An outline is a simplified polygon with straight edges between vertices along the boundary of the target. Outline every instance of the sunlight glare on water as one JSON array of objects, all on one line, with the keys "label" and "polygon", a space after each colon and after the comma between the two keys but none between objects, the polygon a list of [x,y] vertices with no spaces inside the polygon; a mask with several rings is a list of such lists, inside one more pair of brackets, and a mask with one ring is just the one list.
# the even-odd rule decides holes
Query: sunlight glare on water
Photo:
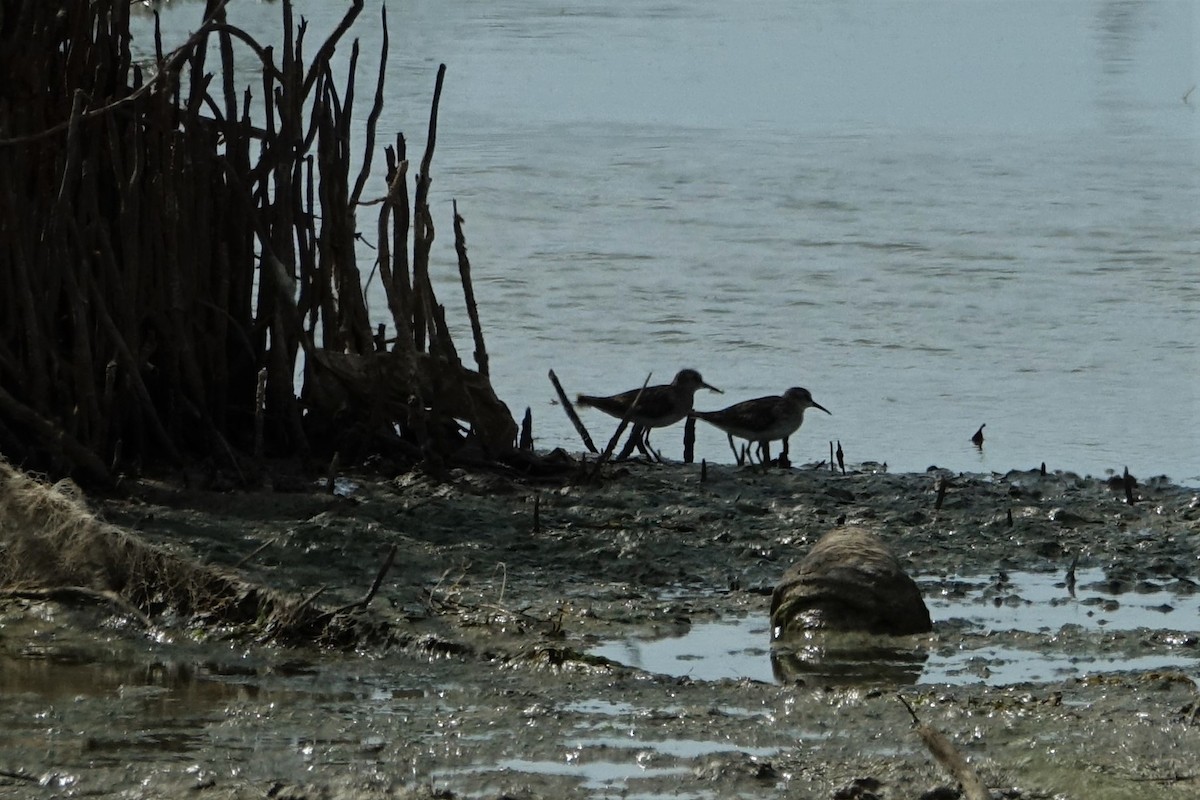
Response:
[{"label": "sunlight glare on water", "polygon": [[[1200,289],[1196,279],[1200,237],[1200,96],[1200,5],[1166,0],[1134,4],[1051,2],[765,2],[753,8],[705,0],[684,4],[443,3],[421,0],[390,9],[391,53],[381,139],[403,130],[414,163],[421,155],[437,63],[448,64],[433,170],[436,279],[460,341],[469,342],[450,233],[450,199],[463,213],[495,387],[518,418],[531,406],[539,447],[581,447],[545,376],[554,368],[569,392],[606,393],[639,386],[649,372],[664,383],[682,366],[694,366],[727,394],[696,397],[703,410],[802,384],[835,416],[809,417],[791,445],[797,463],[827,457],[829,440],[841,440],[850,460],[886,461],[892,470],[1005,470],[1039,465],[1097,474],[1111,468],[1199,483]],[[368,8],[361,23],[360,95],[374,79],[379,41],[378,8]],[[230,18],[266,40],[278,29],[278,4],[233,4]],[[295,4],[317,37],[332,30],[344,7],[307,0]],[[200,5],[172,3],[164,20],[169,43],[196,26]],[[724,436],[701,425],[696,457],[728,461]],[[677,432],[655,437],[669,458],[681,455]],[[590,411],[584,419],[603,440],[612,421]],[[358,222],[367,240],[374,236],[374,211],[364,210]],[[982,453],[968,443],[980,423],[988,423]],[[382,194],[382,159],[376,159],[373,191]],[[382,321],[386,304],[375,295],[372,312]]]}]

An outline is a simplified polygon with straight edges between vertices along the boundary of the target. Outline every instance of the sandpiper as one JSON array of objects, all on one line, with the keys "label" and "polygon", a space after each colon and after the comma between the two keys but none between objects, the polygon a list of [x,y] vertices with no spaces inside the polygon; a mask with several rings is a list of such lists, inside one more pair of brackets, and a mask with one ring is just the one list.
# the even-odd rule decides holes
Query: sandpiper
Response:
[{"label": "sandpiper", "polygon": [[649,429],[669,426],[685,418],[692,410],[695,392],[702,387],[718,393],[722,391],[704,381],[697,370],[688,368],[680,370],[670,384],[651,386],[640,389],[635,389],[609,396],[578,395],[577,401],[579,405],[592,407],[622,420],[628,414],[629,420],[644,431],[640,442],[648,449]]},{"label": "sandpiper", "polygon": [[692,412],[692,416],[703,420],[726,432],[736,457],[738,453],[732,442],[735,437],[760,445],[764,465],[770,461],[769,442],[776,440],[785,440],[802,425],[805,409],[816,408],[831,414],[828,410],[815,401],[808,390],[800,387],[791,387],[781,396],[766,396],[740,402],[721,410],[708,412]]}]

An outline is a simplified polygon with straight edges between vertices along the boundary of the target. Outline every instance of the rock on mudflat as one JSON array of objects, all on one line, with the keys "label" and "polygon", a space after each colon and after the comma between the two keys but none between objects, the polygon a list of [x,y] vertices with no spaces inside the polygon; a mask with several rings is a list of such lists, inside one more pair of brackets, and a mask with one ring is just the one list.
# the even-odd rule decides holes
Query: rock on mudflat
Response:
[{"label": "rock on mudflat", "polygon": [[916,584],[904,571],[897,558],[879,537],[861,527],[836,528],[822,537],[804,559],[787,570],[774,591],[771,606],[772,639],[777,639],[806,630],[837,630],[899,635],[927,632],[932,629],[931,618]]}]

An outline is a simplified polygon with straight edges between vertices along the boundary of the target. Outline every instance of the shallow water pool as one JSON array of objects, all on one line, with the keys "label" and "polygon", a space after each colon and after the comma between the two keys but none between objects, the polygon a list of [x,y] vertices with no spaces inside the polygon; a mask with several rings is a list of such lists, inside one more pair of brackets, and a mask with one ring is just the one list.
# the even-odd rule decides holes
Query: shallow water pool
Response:
[{"label": "shallow water pool", "polygon": [[[1200,674],[1200,655],[1192,645],[1200,607],[1200,596],[1189,593],[1193,586],[1171,582],[1128,584],[1107,579],[1101,569],[1080,570],[1072,587],[1061,574],[1028,572],[918,579],[934,622],[934,633],[927,637],[872,637],[844,634],[819,634],[797,641],[770,643],[770,626],[765,614],[693,625],[683,635],[652,639],[627,639],[606,642],[590,652],[644,670],[702,680],[749,679],[771,682],[799,680],[842,683],[986,683],[999,686],[1126,670],[1176,670]],[[1159,653],[1134,657],[1123,654],[1120,639],[1141,630],[1175,631],[1165,636]]]},{"label": "shallow water pool", "polygon": [[[694,625],[681,636],[604,642],[592,652],[658,675],[601,670],[507,670],[479,660],[425,658],[401,652],[366,658],[287,651],[164,647],[148,663],[145,643],[111,638],[100,662],[50,636],[44,646],[0,656],[0,693],[5,699],[7,735],[0,740],[10,786],[56,785],[79,795],[112,796],[135,783],[158,796],[182,796],[200,787],[265,787],[287,776],[354,782],[356,786],[419,784],[467,798],[512,795],[654,798],[773,796],[806,779],[810,763],[835,764],[866,758],[927,761],[890,692],[860,690],[917,684],[966,685],[1015,712],[1061,693],[1063,705],[1087,705],[1109,697],[1106,689],[1090,695],[1084,681],[1069,689],[1053,682],[1074,676],[1136,670],[1200,673],[1195,621],[1200,599],[1183,584],[1113,584],[1098,570],[1081,571],[1073,595],[1060,576],[1040,573],[922,578],[921,582],[936,623],[932,635],[884,640],[850,636],[815,638],[772,647],[766,613]],[[1176,717],[1193,690],[1189,681],[1170,678],[1112,694],[1122,711],[1095,711],[1092,725],[1165,704]],[[1056,747],[1069,745],[1080,721],[1050,716],[1042,719]],[[990,689],[1026,681],[1051,683],[1028,692]],[[929,699],[926,714],[945,713],[942,701]],[[971,725],[1007,725],[987,717]],[[691,676],[696,682],[668,679],[662,675]],[[941,687],[925,697],[953,694]]]}]

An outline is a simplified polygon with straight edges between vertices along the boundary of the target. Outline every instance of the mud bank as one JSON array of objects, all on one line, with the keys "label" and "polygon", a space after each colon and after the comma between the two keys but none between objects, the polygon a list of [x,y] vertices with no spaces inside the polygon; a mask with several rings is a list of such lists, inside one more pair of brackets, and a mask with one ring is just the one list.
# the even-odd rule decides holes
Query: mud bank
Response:
[{"label": "mud bank", "polygon": [[[954,797],[953,783],[924,749],[896,692],[955,743],[998,797],[1193,797],[1200,793],[1200,721],[1196,712],[1200,652],[1200,498],[1164,479],[1143,480],[1130,506],[1121,487],[1067,473],[967,475],[743,469],[628,465],[585,487],[527,483],[493,475],[457,474],[442,482],[414,473],[389,482],[347,475],[328,491],[210,494],[145,482],[127,499],[93,504],[104,519],[156,543],[270,587],[335,605],[360,598],[393,544],[399,554],[371,609],[393,630],[392,644],[351,653],[255,646],[233,633],[165,624],[148,631],[110,610],[11,598],[0,605],[0,690],[5,695],[0,742],[0,797],[202,797],[819,797],[869,798]],[[875,640],[824,638],[772,653],[766,622],[771,588],[823,533],[841,523],[877,531],[917,580],[934,614],[933,633]],[[761,658],[762,671],[704,680],[698,659],[722,657],[730,627],[762,624],[760,651],[744,646],[738,657]],[[666,668],[639,669],[626,643],[682,640],[707,631],[712,645]],[[1031,679],[999,681],[997,663],[1023,654],[1058,665]],[[1067,608],[1076,616],[1019,624],[1029,611]],[[960,659],[961,670],[929,671],[938,659]],[[858,668],[893,659],[900,670]],[[937,480],[948,488],[937,509]]]}]

